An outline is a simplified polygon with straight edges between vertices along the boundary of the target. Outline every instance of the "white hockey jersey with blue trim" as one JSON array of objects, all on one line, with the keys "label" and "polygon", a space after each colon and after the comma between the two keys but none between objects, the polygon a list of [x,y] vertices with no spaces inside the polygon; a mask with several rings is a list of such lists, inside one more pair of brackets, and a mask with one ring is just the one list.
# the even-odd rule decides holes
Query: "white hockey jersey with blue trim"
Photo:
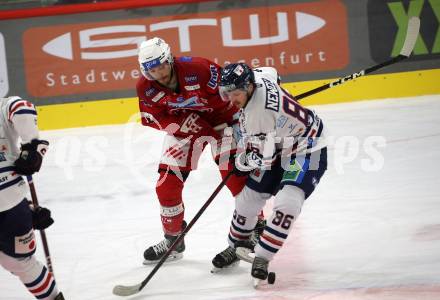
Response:
[{"label": "white hockey jersey with blue trim", "polygon": [[322,121],[313,111],[302,106],[285,90],[277,82],[278,76],[277,72],[274,68],[268,67],[254,69],[255,81],[256,87],[246,106],[241,110],[240,123],[243,141],[240,143],[242,147],[250,147],[258,151],[269,164],[278,154],[287,157],[297,153],[309,153],[320,149],[326,146],[324,135],[324,127]]},{"label": "white hockey jersey with blue trim", "polygon": [[14,172],[13,168],[14,162],[20,154],[19,145],[20,138],[22,143],[28,143],[33,139],[38,138],[38,131],[36,123],[37,119],[36,111],[33,104],[18,97],[10,97],[8,98],[0,98],[0,211],[5,211],[10,209],[20,203],[26,195],[28,190],[27,185],[22,177]]}]

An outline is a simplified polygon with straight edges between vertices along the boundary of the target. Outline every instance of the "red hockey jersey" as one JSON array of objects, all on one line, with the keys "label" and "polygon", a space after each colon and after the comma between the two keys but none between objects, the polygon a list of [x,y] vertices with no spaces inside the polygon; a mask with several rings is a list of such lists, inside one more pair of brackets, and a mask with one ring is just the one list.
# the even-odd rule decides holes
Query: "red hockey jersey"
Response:
[{"label": "red hockey jersey", "polygon": [[137,93],[139,100],[139,106],[142,117],[142,125],[149,126],[161,130],[165,128],[172,123],[180,124],[181,120],[190,113],[196,112],[213,127],[222,123],[232,123],[232,116],[239,110],[235,106],[222,100],[218,93],[218,83],[220,79],[220,66],[206,59],[197,57],[179,57],[174,60],[173,66],[177,76],[178,86],[177,93],[171,90],[162,86],[155,81],[151,81],[142,76],[137,83]]}]

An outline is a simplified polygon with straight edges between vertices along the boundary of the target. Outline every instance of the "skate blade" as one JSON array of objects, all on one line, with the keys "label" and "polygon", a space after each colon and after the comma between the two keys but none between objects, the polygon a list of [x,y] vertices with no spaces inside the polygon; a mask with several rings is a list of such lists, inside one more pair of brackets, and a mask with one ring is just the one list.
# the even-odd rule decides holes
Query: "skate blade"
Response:
[{"label": "skate blade", "polygon": [[238,260],[233,263],[227,266],[222,268],[218,268],[214,266],[213,267],[211,270],[211,273],[214,274],[226,271],[231,269],[239,265],[240,261],[241,260]]},{"label": "skate blade", "polygon": [[253,286],[256,290],[261,284],[262,280],[257,278],[253,278],[253,282],[252,282],[253,284]]},{"label": "skate blade", "polygon": [[257,289],[259,286],[267,284],[272,285],[275,283],[276,279],[276,273],[274,272],[269,272],[267,277],[264,279],[256,278],[254,277],[252,278],[253,282],[253,287]]},{"label": "skate blade", "polygon": [[[170,256],[166,259],[165,263],[168,262],[170,262],[182,259],[183,257],[183,253],[172,253],[174,254],[170,254]],[[143,265],[153,265],[157,264],[160,260],[145,260],[144,258]]]}]

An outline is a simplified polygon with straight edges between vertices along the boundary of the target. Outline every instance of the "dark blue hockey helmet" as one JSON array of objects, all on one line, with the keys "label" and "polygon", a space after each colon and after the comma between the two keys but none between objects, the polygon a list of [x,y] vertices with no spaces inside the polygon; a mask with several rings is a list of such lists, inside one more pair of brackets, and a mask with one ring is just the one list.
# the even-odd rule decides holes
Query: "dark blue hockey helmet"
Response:
[{"label": "dark blue hockey helmet", "polygon": [[219,84],[219,90],[223,100],[227,100],[227,95],[228,93],[237,89],[246,90],[248,86],[254,83],[254,74],[251,68],[247,65],[243,63],[233,63],[228,65],[221,70],[221,76]]}]

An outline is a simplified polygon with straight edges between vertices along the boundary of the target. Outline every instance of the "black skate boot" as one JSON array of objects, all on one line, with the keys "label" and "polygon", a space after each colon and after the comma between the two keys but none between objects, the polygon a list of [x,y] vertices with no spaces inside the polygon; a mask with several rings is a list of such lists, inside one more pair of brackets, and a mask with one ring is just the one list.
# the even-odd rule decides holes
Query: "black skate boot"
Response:
[{"label": "black skate boot", "polygon": [[[144,260],[143,264],[148,265],[157,263],[168,250],[170,247],[179,236],[173,236],[165,234],[163,240],[157,244],[150,247],[144,252]],[[183,257],[183,253],[185,249],[185,244],[183,238],[182,241],[176,246],[168,257],[166,261],[170,261],[177,260],[181,259]],[[186,226],[186,222],[183,222],[182,226],[183,230]]]},{"label": "black skate boot", "polygon": [[268,266],[269,262],[263,258],[259,257],[255,257],[252,266],[251,273],[252,277],[253,277],[260,280],[266,280],[268,276]]},{"label": "black skate boot", "polygon": [[213,258],[212,263],[214,267],[214,269],[210,272],[215,273],[222,269],[231,267],[237,265],[239,261],[238,257],[236,256],[235,249],[231,247],[226,248],[226,249],[219,253]]},{"label": "black skate boot", "polygon": [[264,229],[266,225],[266,220],[262,219],[258,219],[257,223],[253,231],[249,240],[250,240],[253,245],[254,248],[259,241],[259,239],[264,230]]},{"label": "black skate boot", "polygon": [[65,300],[65,298],[64,298],[62,293],[60,292],[55,298],[54,300]]}]

